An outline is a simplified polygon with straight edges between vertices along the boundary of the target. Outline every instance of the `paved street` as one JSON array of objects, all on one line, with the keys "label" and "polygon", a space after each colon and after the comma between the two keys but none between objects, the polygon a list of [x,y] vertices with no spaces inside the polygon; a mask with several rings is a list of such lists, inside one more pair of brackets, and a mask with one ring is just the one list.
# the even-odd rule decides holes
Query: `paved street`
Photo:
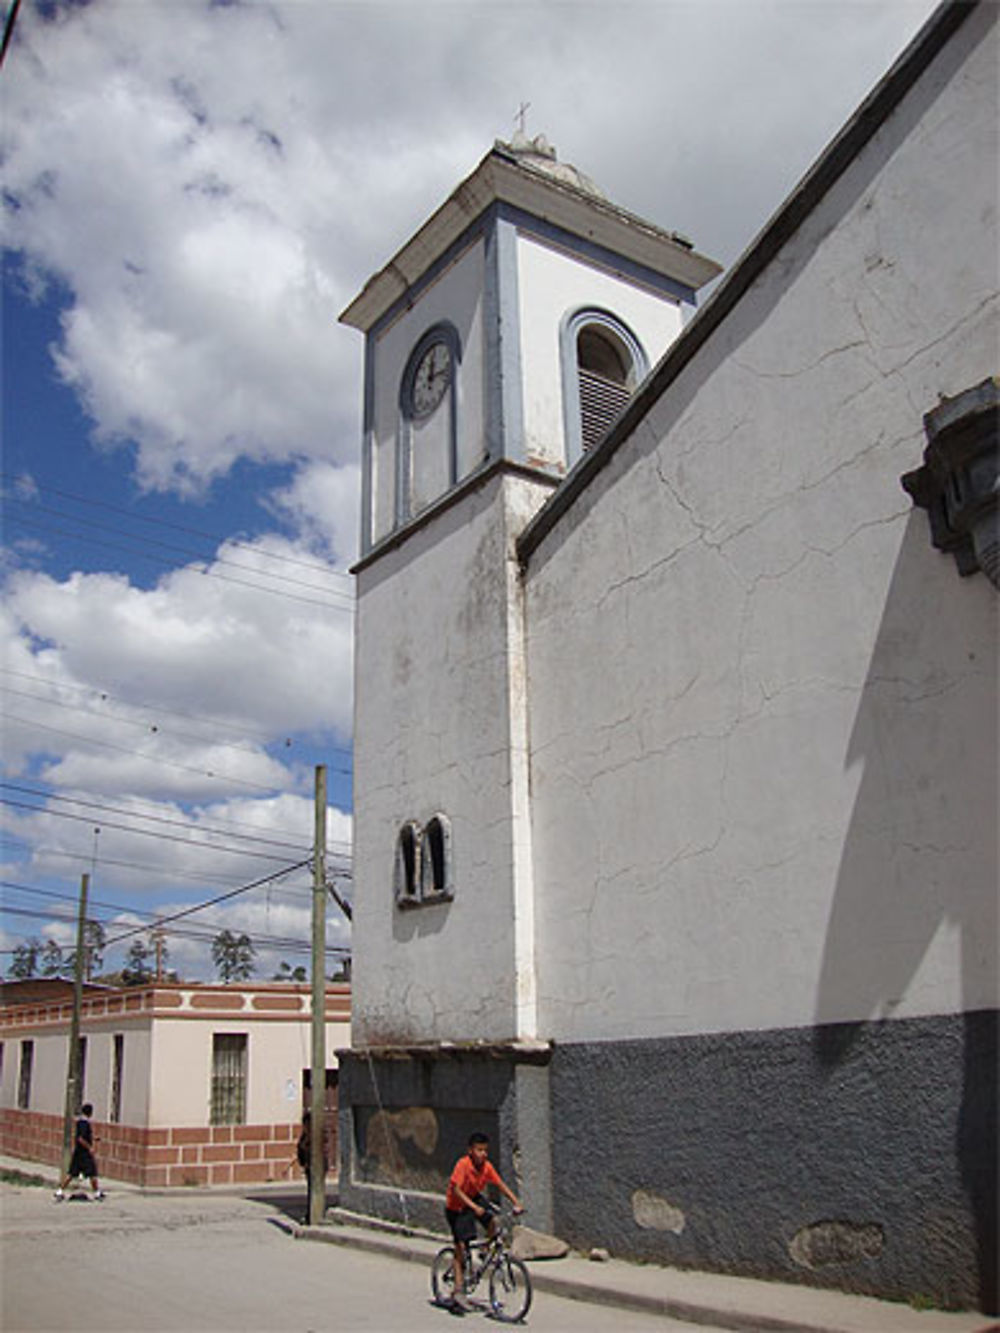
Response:
[{"label": "paved street", "polygon": [[[426,1267],[328,1244],[296,1240],[280,1225],[289,1219],[274,1203],[211,1195],[172,1196],[112,1195],[103,1203],[68,1202],[56,1205],[47,1189],[1,1186],[3,1266],[0,1324],[5,1333],[223,1333],[323,1333],[327,1330],[405,1333],[421,1330],[454,1330],[460,1321],[431,1303]],[[537,1293],[527,1323],[539,1333],[590,1333],[597,1330],[633,1333],[662,1333],[694,1327],[651,1315],[636,1315]],[[473,1313],[461,1320],[466,1329],[498,1327]]]}]

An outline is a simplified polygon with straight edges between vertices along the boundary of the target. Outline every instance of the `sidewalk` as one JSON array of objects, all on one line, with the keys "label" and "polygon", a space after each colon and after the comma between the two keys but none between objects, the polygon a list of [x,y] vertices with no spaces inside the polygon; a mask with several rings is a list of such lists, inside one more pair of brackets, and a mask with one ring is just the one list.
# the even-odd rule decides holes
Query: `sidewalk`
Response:
[{"label": "sidewalk", "polygon": [[[531,1261],[530,1272],[536,1291],[620,1309],[662,1315],[692,1323],[755,1333],[1000,1333],[1000,1322],[986,1315],[915,1310],[906,1305],[794,1285],[638,1264],[614,1259],[601,1263],[573,1254],[560,1260]],[[446,1237],[372,1222],[332,1207],[322,1227],[299,1226],[289,1218],[282,1225],[295,1238],[345,1246],[427,1266]],[[153,1189],[101,1177],[108,1194],[192,1195],[203,1193],[280,1201],[294,1194],[297,1204],[302,1198],[302,1183],[279,1182],[236,1187]],[[0,1155],[0,1168],[42,1177],[55,1183],[56,1168]]]},{"label": "sidewalk", "polygon": [[[756,1333],[993,1333],[1000,1333],[1000,1325],[988,1315],[915,1310],[906,1305],[794,1285],[630,1263],[622,1260],[595,1262],[573,1255],[559,1260],[531,1261],[530,1273],[536,1291],[621,1309],[662,1315],[693,1323]],[[323,1227],[293,1227],[298,1238],[345,1245],[427,1266],[446,1239],[424,1232],[404,1233],[400,1230],[371,1228],[341,1210],[331,1209]]]}]

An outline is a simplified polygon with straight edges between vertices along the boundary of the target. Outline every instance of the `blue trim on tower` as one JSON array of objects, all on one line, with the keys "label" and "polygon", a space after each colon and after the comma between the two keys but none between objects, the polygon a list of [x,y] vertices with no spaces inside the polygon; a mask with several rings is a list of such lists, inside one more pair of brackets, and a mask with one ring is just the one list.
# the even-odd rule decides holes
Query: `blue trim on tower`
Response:
[{"label": "blue trim on tower", "polygon": [[366,554],[372,547],[374,538],[374,480],[373,476],[374,458],[373,436],[374,432],[374,418],[376,342],[370,330],[365,339],[363,395],[361,506],[361,523],[360,542],[362,554]]},{"label": "blue trim on tower", "polygon": [[488,458],[495,459],[501,457],[524,462],[524,450],[520,328],[518,314],[518,274],[516,248],[517,236],[515,227],[494,208],[490,210],[490,221],[485,240],[484,334],[485,338],[485,428]]}]

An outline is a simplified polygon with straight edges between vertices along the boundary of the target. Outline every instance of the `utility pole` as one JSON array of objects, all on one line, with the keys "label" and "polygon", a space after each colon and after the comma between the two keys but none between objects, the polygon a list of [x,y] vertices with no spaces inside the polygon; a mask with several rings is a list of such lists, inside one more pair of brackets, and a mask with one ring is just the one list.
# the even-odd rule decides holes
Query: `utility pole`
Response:
[{"label": "utility pole", "polygon": [[156,928],[153,933],[156,963],[155,964],[156,976],[155,978],[158,983],[163,980],[163,934],[162,929]]},{"label": "utility pole", "polygon": [[80,1066],[79,1035],[85,962],[84,947],[89,885],[89,874],[82,874],[78,917],[74,977],[74,993],[70,1031],[64,1111],[62,1176],[68,1172],[74,1146],[73,1137],[74,1122],[78,1111],[81,1090],[79,1086]]},{"label": "utility pole", "polygon": [[311,1084],[310,1113],[311,1133],[310,1180],[308,1215],[309,1225],[320,1225],[325,1211],[325,1177],[324,1150],[326,1138],[325,969],[326,901],[326,869],[327,774],[326,765],[317,765],[315,771],[313,885],[312,908]]}]

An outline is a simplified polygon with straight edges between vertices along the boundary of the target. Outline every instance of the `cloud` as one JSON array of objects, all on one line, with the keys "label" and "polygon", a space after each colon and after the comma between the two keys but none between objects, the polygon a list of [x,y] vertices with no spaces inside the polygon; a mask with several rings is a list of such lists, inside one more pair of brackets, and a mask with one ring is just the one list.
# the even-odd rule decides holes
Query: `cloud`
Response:
[{"label": "cloud", "polygon": [[57,274],[70,294],[55,362],[92,417],[98,442],[135,442],[137,477],[143,486],[194,494],[240,459],[351,462],[357,456],[361,341],[333,321],[363,282],[476,163],[496,135],[509,136],[519,101],[530,100],[529,121],[624,205],[692,234],[701,247],[731,261],[832,133],[932,5],[915,0],[872,3],[559,4],[164,4],[108,0],[86,6],[24,10],[5,76],[6,241],[20,251],[33,278]]},{"label": "cloud", "polygon": [[[216,785],[227,774],[236,788],[245,783],[275,785],[281,776],[260,741],[233,746],[231,728],[243,726],[256,737],[277,740],[300,731],[325,732],[344,745],[351,733],[351,589],[309,550],[273,535],[251,543],[224,544],[204,567],[190,565],[166,574],[149,590],[138,588],[121,575],[75,573],[61,581],[41,572],[19,571],[8,577],[0,634],[15,669],[51,680],[66,720],[51,724],[77,739],[74,745],[54,731],[44,741],[45,753],[88,766],[88,789],[158,792],[171,787],[170,762],[213,771]],[[231,730],[215,734],[210,726],[192,740],[192,728],[171,716],[174,710],[222,720]],[[41,745],[24,735],[25,724],[8,735],[8,764]],[[87,702],[58,697],[60,686],[91,689],[98,697]],[[53,723],[52,689],[42,690],[44,721]],[[111,683],[124,709],[99,699]],[[308,566],[278,563],[277,557],[311,562]],[[19,716],[35,717],[27,703]],[[117,757],[111,744],[127,751]]]}]

